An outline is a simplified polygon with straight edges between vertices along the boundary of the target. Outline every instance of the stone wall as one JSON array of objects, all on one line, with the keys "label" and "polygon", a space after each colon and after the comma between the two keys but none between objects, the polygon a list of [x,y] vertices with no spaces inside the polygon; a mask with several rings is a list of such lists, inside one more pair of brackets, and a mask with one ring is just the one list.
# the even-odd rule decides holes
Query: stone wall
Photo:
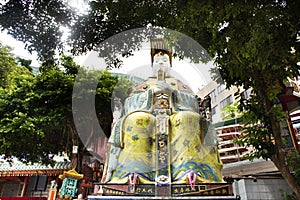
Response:
[{"label": "stone wall", "polygon": [[242,200],[264,200],[268,199],[281,200],[283,199],[283,192],[281,191],[285,191],[289,194],[293,193],[292,192],[292,191],[289,187],[284,179],[276,178],[249,178],[245,179],[242,179],[233,183],[233,187],[234,193],[235,194],[240,196]]}]

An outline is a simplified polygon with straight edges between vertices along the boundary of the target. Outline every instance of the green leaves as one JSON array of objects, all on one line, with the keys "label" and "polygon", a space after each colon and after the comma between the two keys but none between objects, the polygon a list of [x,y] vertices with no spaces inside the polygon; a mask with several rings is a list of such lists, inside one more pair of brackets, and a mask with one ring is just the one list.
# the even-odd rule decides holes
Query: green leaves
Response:
[{"label": "green leaves", "polygon": [[287,156],[287,163],[288,165],[292,170],[299,185],[300,183],[300,156],[298,152],[296,151],[291,151]]},{"label": "green leaves", "polygon": [[1,42],[0,43],[0,79],[0,88],[3,87],[5,87],[7,83],[7,76],[13,66],[17,65],[16,64],[14,60],[13,56],[11,52],[12,49],[11,48],[7,46],[3,46]]},{"label": "green leaves", "polygon": [[242,113],[239,113],[238,107],[238,103],[236,102],[233,104],[227,104],[222,110],[222,117],[224,121],[227,120],[229,120],[235,118],[239,118],[241,114]]},{"label": "green leaves", "polygon": [[[111,113],[111,99],[114,90],[123,97],[128,96],[132,83],[126,79],[111,75],[108,71],[88,70],[82,68],[74,62],[72,57],[63,56],[60,61],[64,70],[60,70],[55,66],[45,68],[35,75],[25,67],[17,66],[8,53],[5,58],[9,64],[5,63],[8,68],[5,81],[5,87],[0,87],[0,152],[8,156],[15,156],[26,162],[42,162],[46,163],[50,162],[48,155],[51,153],[57,153],[60,151],[71,151],[72,142],[78,142],[78,137],[73,118],[72,107],[72,98],[74,83],[79,70],[81,74],[79,87],[81,92],[74,96],[75,99],[83,99],[89,96],[96,100],[93,109],[98,113],[102,113],[96,117],[106,134],[110,135]],[[92,82],[96,83],[94,89],[89,87]],[[116,90],[115,86],[120,79],[120,83]],[[94,124],[87,124],[89,128]],[[92,135],[93,131],[91,128],[90,132]],[[91,123],[91,120],[86,122]]]},{"label": "green leaves", "polygon": [[50,2],[45,0],[39,1],[32,1],[10,0],[0,6],[0,29],[9,31],[7,32],[18,40],[24,42],[26,45],[26,49],[30,52],[36,51],[40,59],[44,61],[49,60],[53,60],[57,50],[62,51],[62,32],[59,26],[70,26],[70,25],[75,17],[75,13],[71,10],[65,2],[60,0]]}]

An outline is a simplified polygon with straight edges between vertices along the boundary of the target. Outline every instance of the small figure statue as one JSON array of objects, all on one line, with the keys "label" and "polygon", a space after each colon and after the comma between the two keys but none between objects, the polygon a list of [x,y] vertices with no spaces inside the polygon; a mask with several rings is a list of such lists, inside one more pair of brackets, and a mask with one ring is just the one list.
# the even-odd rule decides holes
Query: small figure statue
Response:
[{"label": "small figure statue", "polygon": [[121,102],[121,99],[117,97],[115,97],[114,100],[114,105],[113,118],[112,127],[116,122],[116,121],[120,119],[122,117],[123,111],[123,106]]},{"label": "small figure statue", "polygon": [[57,189],[57,184],[55,180],[52,180],[51,182],[50,189]]}]

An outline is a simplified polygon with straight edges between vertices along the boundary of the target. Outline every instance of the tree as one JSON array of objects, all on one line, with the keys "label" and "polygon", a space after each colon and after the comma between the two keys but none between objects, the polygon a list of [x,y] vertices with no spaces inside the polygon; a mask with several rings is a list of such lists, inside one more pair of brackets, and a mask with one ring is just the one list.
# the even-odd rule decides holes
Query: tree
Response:
[{"label": "tree", "polygon": [[17,57],[16,60],[19,64],[20,66],[24,66],[25,67],[30,71],[32,72],[33,70],[31,66],[30,66],[32,62],[32,60],[25,59],[20,57]]},{"label": "tree", "polygon": [[[32,104],[35,97],[32,87],[34,83],[34,75],[26,68],[15,64],[9,66],[9,72],[7,75],[6,86],[0,88],[0,94],[1,98],[0,105],[0,124],[1,142],[0,149],[1,153],[6,155],[8,157],[15,156],[26,162],[29,160],[33,161],[40,160],[39,156],[43,154],[45,146],[41,146],[41,141],[40,139],[43,135],[43,131],[37,126],[39,119],[35,117],[34,112],[32,108]],[[6,60],[14,59],[12,57],[8,57]]]},{"label": "tree", "polygon": [[11,48],[7,46],[3,46],[1,42],[0,43],[0,78],[0,87],[5,87],[6,85],[7,79],[7,75],[13,66],[17,65],[16,64],[13,57],[12,53],[10,52],[11,50]]},{"label": "tree", "polygon": [[25,0],[10,0],[4,3],[0,3],[0,29],[1,31],[5,30],[16,39],[25,43],[26,49],[30,52],[37,51],[40,60],[44,62],[49,62],[53,64],[57,49],[61,52],[63,51],[62,31],[62,27],[69,27],[76,15],[64,0],[60,0],[53,1],[43,0],[23,1]]},{"label": "tree", "polygon": [[[299,9],[299,2],[295,1],[279,1],[261,2],[245,2],[208,4],[206,9],[213,10],[212,13],[205,13],[208,17],[206,26],[209,27],[213,34],[212,42],[209,49],[210,53],[215,56],[218,67],[222,77],[226,82],[228,86],[232,85],[241,86],[245,88],[252,88],[252,96],[250,100],[242,99],[240,108],[245,111],[249,120],[245,122],[249,129],[245,132],[246,136],[245,142],[256,147],[251,157],[262,157],[271,159],[294,192],[297,198],[300,199],[300,187],[298,182],[291,169],[287,164],[287,159],[282,140],[279,123],[283,120],[282,108],[277,102],[277,96],[281,94],[286,88],[285,83],[288,77],[297,77],[299,74],[299,54],[299,15],[295,9]],[[263,124],[263,126],[249,126],[255,124]]]},{"label": "tree", "polygon": [[[73,88],[77,72],[81,67],[74,62],[71,57],[63,56],[61,62],[63,69],[58,69],[58,67],[52,67],[44,70],[34,76],[26,67],[17,66],[15,62],[7,78],[7,85],[5,88],[1,87],[0,94],[1,98],[0,103],[0,133],[1,139],[0,152],[8,157],[14,156],[25,162],[35,162],[50,163],[52,158],[48,156],[62,151],[71,152],[72,145],[76,145],[80,147],[80,152],[85,152],[86,145],[81,141],[82,137],[79,136],[74,123],[72,111],[72,98],[84,98],[90,91],[83,90],[79,96],[72,97]],[[92,70],[88,71],[83,69],[88,84],[92,79],[96,81],[96,86],[97,90],[93,92],[95,100],[96,113],[103,113],[97,117],[97,122],[102,126],[105,133],[109,136],[110,126],[106,125],[111,123],[111,97],[115,86],[120,78],[116,76],[112,76],[109,72],[105,71]],[[88,134],[92,137],[99,134],[93,130],[93,125],[89,120],[85,127],[91,127]],[[79,152],[77,160],[81,164],[83,154]],[[128,80],[123,80],[125,86],[131,86]],[[128,88],[126,88],[123,95],[128,95]],[[80,164],[76,169],[80,170]]]}]

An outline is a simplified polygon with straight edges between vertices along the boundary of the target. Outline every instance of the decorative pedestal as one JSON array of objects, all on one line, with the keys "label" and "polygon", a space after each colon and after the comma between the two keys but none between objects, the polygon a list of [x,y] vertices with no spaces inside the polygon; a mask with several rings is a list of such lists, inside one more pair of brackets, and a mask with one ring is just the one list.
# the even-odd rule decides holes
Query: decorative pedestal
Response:
[{"label": "decorative pedestal", "polygon": [[135,185],[134,188],[130,188],[133,186],[121,184],[96,184],[95,187],[98,187],[99,192],[101,187],[101,193],[98,192],[97,194],[91,195],[87,198],[90,200],[105,199],[239,199],[234,196],[232,189],[232,184],[226,183],[206,183],[204,184],[198,184],[192,189],[190,185],[180,184],[175,184],[167,187],[163,186],[157,187],[153,184],[148,184]]}]

